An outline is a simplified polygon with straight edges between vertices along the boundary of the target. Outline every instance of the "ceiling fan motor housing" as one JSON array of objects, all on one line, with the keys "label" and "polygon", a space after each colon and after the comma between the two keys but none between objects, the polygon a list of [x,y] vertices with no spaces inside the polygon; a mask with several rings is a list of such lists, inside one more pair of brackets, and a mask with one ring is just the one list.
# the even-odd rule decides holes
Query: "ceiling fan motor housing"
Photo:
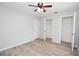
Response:
[{"label": "ceiling fan motor housing", "polygon": [[41,2],[39,2],[38,5],[39,8],[42,8],[43,7],[43,3]]}]

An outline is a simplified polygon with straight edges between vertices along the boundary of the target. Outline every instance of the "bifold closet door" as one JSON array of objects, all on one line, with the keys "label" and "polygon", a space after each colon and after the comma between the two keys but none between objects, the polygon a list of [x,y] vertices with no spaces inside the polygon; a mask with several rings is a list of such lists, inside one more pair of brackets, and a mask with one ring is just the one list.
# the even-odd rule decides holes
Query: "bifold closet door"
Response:
[{"label": "bifold closet door", "polygon": [[46,20],[46,38],[52,38],[52,20]]}]

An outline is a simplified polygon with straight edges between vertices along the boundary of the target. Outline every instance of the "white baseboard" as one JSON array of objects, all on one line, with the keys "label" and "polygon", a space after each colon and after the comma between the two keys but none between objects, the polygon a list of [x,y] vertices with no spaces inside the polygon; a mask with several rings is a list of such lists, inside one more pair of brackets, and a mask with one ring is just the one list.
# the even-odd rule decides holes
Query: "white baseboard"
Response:
[{"label": "white baseboard", "polygon": [[[28,41],[25,41],[21,43],[19,43],[15,45],[6,48],[4,48],[0,50],[0,52],[24,44],[24,43],[27,43],[32,41],[36,39],[28,40]],[[37,38],[36,38],[37,39]]]},{"label": "white baseboard", "polygon": [[62,43],[60,41],[56,40],[52,40],[52,42],[59,44]]}]

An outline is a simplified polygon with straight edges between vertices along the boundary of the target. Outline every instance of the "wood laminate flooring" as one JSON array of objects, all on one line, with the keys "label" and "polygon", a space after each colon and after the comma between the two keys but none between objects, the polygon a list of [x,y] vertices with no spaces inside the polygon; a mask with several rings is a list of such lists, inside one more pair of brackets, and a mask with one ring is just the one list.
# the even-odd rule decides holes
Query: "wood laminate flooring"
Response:
[{"label": "wood laminate flooring", "polygon": [[73,52],[71,51],[71,47],[69,43],[61,42],[63,43],[59,44],[54,43],[49,39],[47,39],[44,43],[44,40],[42,39],[36,39],[36,40],[23,44],[9,49],[5,50],[1,52],[0,51],[0,56],[77,56],[77,52],[75,48]]}]

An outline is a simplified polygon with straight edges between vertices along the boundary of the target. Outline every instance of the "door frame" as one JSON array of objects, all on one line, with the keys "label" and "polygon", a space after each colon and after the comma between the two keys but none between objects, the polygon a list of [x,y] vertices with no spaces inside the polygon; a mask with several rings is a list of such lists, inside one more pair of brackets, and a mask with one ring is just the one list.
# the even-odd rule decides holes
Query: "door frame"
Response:
[{"label": "door frame", "polygon": [[62,18],[64,17],[68,17],[72,16],[73,18],[73,26],[72,33],[73,33],[71,45],[72,49],[72,52],[75,46],[74,45],[75,33],[75,28],[76,16],[76,12],[72,13],[74,14],[69,15],[65,15],[60,17],[61,19],[61,37],[60,44],[62,40]]},{"label": "door frame", "polygon": [[44,17],[44,43],[46,39],[46,19]]}]

